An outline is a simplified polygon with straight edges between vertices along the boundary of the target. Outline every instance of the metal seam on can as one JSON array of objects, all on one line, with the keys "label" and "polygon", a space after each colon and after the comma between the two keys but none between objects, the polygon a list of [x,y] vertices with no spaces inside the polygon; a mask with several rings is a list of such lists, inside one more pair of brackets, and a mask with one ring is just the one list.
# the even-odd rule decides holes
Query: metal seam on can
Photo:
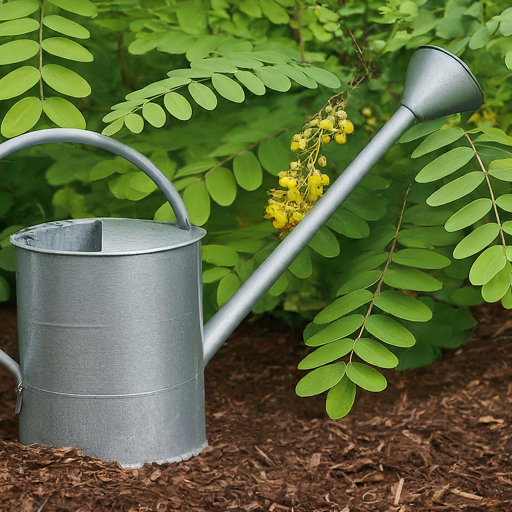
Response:
[{"label": "metal seam on can", "polygon": [[187,384],[195,380],[205,372],[200,372],[193,377],[179,384],[169,387],[157,390],[145,392],[137,393],[113,395],[91,394],[80,394],[66,393],[47,390],[35,387],[25,382],[23,384],[23,390],[29,389],[37,392],[56,395],[66,397],[84,399],[113,399],[136,398],[155,395],[174,390]]}]

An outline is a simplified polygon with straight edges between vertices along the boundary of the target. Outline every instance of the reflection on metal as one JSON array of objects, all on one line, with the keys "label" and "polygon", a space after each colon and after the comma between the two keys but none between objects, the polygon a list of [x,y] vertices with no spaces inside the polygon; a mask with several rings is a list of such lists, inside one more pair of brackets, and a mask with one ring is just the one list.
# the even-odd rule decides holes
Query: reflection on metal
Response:
[{"label": "reflection on metal", "polygon": [[206,446],[204,402],[203,368],[230,334],[393,143],[417,119],[421,120],[480,107],[483,98],[477,81],[462,60],[436,47],[422,47],[412,56],[401,107],[341,175],[309,213],[206,326],[202,326],[201,240],[207,232],[190,224],[184,204],[171,183],[148,159],[119,142],[88,131],[63,129],[45,130],[20,136],[0,145],[0,159],[26,147],[53,142],[78,142],[104,148],[134,163],[158,185],[176,213],[177,223],[107,218],[53,222],[25,229],[10,237],[16,248],[20,365],[0,350],[0,363],[10,371],[17,385],[21,443],[55,446],[75,446],[86,454],[133,467],[148,462],[171,462],[184,460],[201,452]]}]

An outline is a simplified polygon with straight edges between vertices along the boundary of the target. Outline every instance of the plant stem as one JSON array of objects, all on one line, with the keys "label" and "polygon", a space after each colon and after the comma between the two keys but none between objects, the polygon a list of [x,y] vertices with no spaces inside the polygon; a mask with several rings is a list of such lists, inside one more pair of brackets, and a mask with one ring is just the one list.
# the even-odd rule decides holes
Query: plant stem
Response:
[{"label": "plant stem", "polygon": [[502,226],[494,194],[490,181],[488,172],[485,167],[477,151],[475,146],[468,133],[464,133],[469,142],[478,161],[485,178],[489,191],[497,223],[499,227],[500,232],[500,236],[505,252],[507,247]]},{"label": "plant stem", "polygon": [[40,76],[39,80],[40,90],[40,101],[42,102],[44,101],[43,82],[42,76],[43,58],[43,50],[42,46],[43,36],[43,28],[44,8],[44,4],[45,0],[40,0],[40,16],[39,39],[39,70]]},{"label": "plant stem", "polygon": [[350,353],[349,362],[351,364],[355,345],[358,339],[360,339],[364,331],[367,320],[371,314],[374,304],[375,297],[380,294],[381,289],[385,275],[392,260],[392,256],[394,252],[404,213],[408,194],[410,190],[410,183],[408,183],[398,221],[396,230],[389,253],[387,260],[380,278],[375,292],[369,306],[359,333],[354,341],[352,349]]}]

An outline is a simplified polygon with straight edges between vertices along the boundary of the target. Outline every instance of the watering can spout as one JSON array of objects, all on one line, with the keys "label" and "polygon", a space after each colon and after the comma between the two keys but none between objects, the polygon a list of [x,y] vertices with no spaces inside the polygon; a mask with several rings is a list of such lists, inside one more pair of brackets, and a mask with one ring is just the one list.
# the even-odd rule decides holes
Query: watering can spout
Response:
[{"label": "watering can spout", "polygon": [[402,134],[417,120],[422,121],[460,112],[479,109],[483,102],[483,94],[477,80],[464,62],[444,49],[432,46],[419,47],[412,57],[407,72],[401,104],[398,110],[333,184],[315,206],[220,310],[204,327],[203,346],[203,356],[205,366],[222,344],[251,310],[257,302],[271,287],[358,184]]}]

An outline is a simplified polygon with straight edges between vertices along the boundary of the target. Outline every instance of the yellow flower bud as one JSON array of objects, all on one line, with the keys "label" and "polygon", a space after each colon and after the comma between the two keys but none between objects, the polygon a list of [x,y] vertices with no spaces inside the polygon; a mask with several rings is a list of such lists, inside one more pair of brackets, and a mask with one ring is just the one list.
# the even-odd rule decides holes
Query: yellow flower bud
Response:
[{"label": "yellow flower bud", "polygon": [[323,129],[327,131],[332,131],[333,129],[333,125],[332,121],[328,119],[323,119],[319,124],[319,128]]},{"label": "yellow flower bud", "polygon": [[304,137],[307,138],[311,137],[312,133],[312,130],[310,129],[306,129],[303,134]]},{"label": "yellow flower bud", "polygon": [[370,117],[372,114],[372,110],[368,107],[366,107],[361,110],[362,115],[366,117]]},{"label": "yellow flower bud", "polygon": [[322,156],[319,157],[317,161],[320,167],[325,167],[327,163],[326,157],[322,155]]},{"label": "yellow flower bud", "polygon": [[322,136],[322,142],[323,144],[327,144],[329,143],[331,139],[329,135],[325,134],[323,135]]},{"label": "yellow flower bud", "polygon": [[322,177],[318,175],[313,175],[309,176],[307,181],[308,183],[308,188],[313,189],[321,184],[322,180]]},{"label": "yellow flower bud", "polygon": [[288,181],[286,186],[290,189],[295,188],[297,186],[297,182],[296,179],[292,178],[288,178]]},{"label": "yellow flower bud", "polygon": [[309,126],[314,127],[318,126],[319,125],[319,121],[316,117],[315,119],[311,120],[309,124]]},{"label": "yellow flower bud", "polygon": [[338,110],[336,113],[337,118],[341,120],[347,119],[347,115],[346,111],[342,110]]},{"label": "yellow flower bud", "polygon": [[329,185],[330,181],[330,179],[326,174],[322,174],[321,179],[321,185],[324,186]]},{"label": "yellow flower bud", "polygon": [[334,138],[337,144],[345,144],[346,142],[346,134],[344,133],[339,133],[335,134]]},{"label": "yellow flower bud", "polygon": [[286,171],[282,171],[278,173],[278,177],[281,178],[285,177],[286,175],[287,177],[287,173]]},{"label": "yellow flower bud", "polygon": [[354,132],[354,126],[352,122],[348,120],[340,120],[338,124],[341,130],[342,129],[346,134],[350,134]]},{"label": "yellow flower bud", "polygon": [[291,144],[290,149],[293,151],[297,151],[300,147],[299,143],[295,141],[292,141]]},{"label": "yellow flower bud", "polygon": [[311,190],[308,194],[307,199],[310,202],[316,202],[317,198],[317,195],[312,191]]},{"label": "yellow flower bud", "polygon": [[305,139],[301,139],[299,142],[299,147],[302,151],[303,150],[305,149],[307,145],[307,141]]},{"label": "yellow flower bud", "polygon": [[298,166],[298,162],[294,161],[292,162],[290,162],[290,168],[292,171],[296,169]]},{"label": "yellow flower bud", "polygon": [[290,178],[289,178],[285,176],[279,179],[279,185],[282,187],[288,187],[288,185]]},{"label": "yellow flower bud", "polygon": [[296,142],[300,141],[301,137],[302,138],[301,134],[294,134],[292,138],[292,141]]},{"label": "yellow flower bud", "polygon": [[325,112],[328,113],[330,113],[332,111],[332,107],[331,105],[327,105],[325,108]]},{"label": "yellow flower bud", "polygon": [[292,215],[293,222],[294,220],[297,223],[301,221],[303,217],[302,213],[296,212]]}]

